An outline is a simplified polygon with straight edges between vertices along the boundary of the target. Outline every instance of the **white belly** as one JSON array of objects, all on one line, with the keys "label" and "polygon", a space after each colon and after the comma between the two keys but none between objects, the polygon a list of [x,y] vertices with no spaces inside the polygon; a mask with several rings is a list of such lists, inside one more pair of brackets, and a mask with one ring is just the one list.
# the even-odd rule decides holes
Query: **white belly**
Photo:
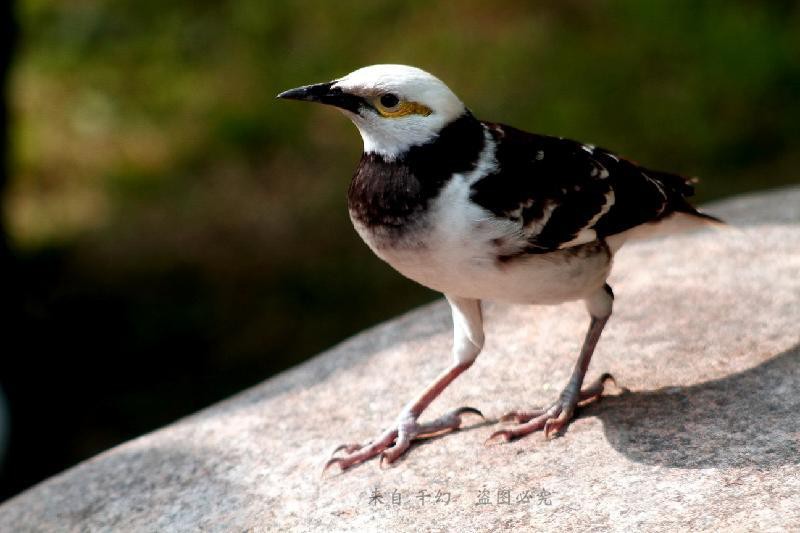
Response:
[{"label": "white belly", "polygon": [[603,243],[594,242],[547,254],[515,254],[504,260],[504,246],[515,238],[517,225],[511,221],[498,219],[468,200],[468,186],[455,180],[442,191],[423,219],[399,239],[388,238],[381,228],[367,228],[354,220],[355,229],[376,254],[405,276],[427,287],[448,294],[472,298],[535,304],[548,304],[584,298],[603,285],[611,269],[611,254]]},{"label": "white belly", "polygon": [[609,256],[603,253],[593,253],[583,257],[571,256],[566,252],[562,251],[541,255],[532,255],[514,259],[506,263],[500,263],[488,257],[477,257],[465,254],[457,259],[434,252],[388,254],[383,258],[404,275],[430,288],[445,293],[464,297],[533,304],[553,304],[584,298],[603,285],[610,271],[611,262]]}]

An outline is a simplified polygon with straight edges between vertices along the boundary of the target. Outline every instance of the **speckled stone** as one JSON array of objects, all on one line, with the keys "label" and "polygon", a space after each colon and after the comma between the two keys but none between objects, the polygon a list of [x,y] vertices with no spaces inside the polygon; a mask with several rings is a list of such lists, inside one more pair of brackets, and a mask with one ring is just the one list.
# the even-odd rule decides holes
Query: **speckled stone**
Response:
[{"label": "speckled stone", "polygon": [[[449,363],[450,325],[448,310],[442,300],[373,328],[292,369],[209,409],[108,451],[46,481],[0,506],[0,531],[460,531],[527,530],[579,531],[800,530],[800,187],[735,199],[708,207],[711,212],[731,220],[738,228],[626,245],[618,255],[611,282],[617,295],[615,312],[600,343],[588,377],[610,370],[629,393],[610,387],[603,400],[583,409],[563,437],[547,441],[539,434],[505,445],[484,448],[483,443],[498,425],[486,422],[415,446],[396,466],[381,471],[374,460],[340,475],[321,478],[321,466],[339,442],[368,439],[391,420],[407,400]],[[461,405],[477,406],[493,419],[512,408],[539,406],[554,398],[567,378],[589,320],[579,302],[553,307],[486,305],[487,345],[475,365],[432,404],[427,417]]]}]

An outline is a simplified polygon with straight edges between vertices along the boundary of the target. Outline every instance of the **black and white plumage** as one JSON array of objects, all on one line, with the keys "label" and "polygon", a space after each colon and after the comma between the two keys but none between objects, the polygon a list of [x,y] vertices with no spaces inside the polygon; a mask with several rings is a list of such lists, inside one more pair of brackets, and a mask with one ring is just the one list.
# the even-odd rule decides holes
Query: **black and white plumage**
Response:
[{"label": "black and white plumage", "polygon": [[351,444],[329,462],[345,468],[379,454],[391,462],[404,452],[413,438],[458,427],[463,413],[477,411],[466,407],[424,424],[416,421],[424,408],[456,377],[472,364],[484,344],[480,300],[487,299],[533,304],[554,304],[572,300],[585,300],[592,321],[586,341],[570,381],[558,400],[545,410],[509,414],[519,425],[494,433],[492,440],[506,440],[543,428],[546,434],[564,427],[579,401],[602,393],[601,381],[580,390],[591,355],[612,307],[613,293],[606,283],[614,253],[630,236],[667,222],[693,225],[717,220],[699,212],[685,200],[694,192],[691,180],[673,174],[646,169],[607,150],[571,140],[524,132],[513,127],[477,120],[444,83],[420,69],[398,65],[377,65],[360,69],[340,79],[284,92],[279,97],[321,102],[339,107],[354,121],[364,139],[364,152],[347,193],[351,218],[358,233],[379,257],[413,280],[445,294],[452,308],[454,321],[454,364],[403,410],[395,425],[367,445]]}]

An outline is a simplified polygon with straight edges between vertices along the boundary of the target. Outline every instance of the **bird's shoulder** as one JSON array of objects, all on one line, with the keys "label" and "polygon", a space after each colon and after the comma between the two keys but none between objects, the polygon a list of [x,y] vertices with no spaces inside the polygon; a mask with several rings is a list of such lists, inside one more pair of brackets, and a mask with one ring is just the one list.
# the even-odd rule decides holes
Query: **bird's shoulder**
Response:
[{"label": "bird's shoulder", "polygon": [[606,149],[564,138],[531,133],[503,124],[483,122],[495,144],[495,170],[472,183],[470,194],[471,200],[498,217],[518,223],[519,248],[526,253],[542,253],[583,244],[621,232],[647,222],[656,221],[676,211],[694,211],[685,198],[693,193],[692,181],[678,175],[646,169]]}]

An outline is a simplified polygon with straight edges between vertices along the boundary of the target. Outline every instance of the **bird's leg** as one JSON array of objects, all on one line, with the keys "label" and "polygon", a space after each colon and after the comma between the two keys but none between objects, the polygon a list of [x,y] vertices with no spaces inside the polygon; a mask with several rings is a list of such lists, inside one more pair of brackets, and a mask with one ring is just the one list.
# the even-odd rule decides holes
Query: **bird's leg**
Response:
[{"label": "bird's leg", "polygon": [[517,425],[493,433],[486,443],[505,442],[542,429],[546,437],[560,432],[573,416],[576,406],[580,403],[597,398],[602,394],[605,381],[614,378],[608,374],[604,374],[585,389],[581,389],[592,355],[606,323],[611,314],[613,299],[613,294],[609,286],[605,285],[603,289],[599,290],[586,300],[586,305],[591,317],[590,325],[581,351],[569,381],[556,401],[545,409],[530,411],[513,411],[501,417],[501,421],[514,421]]},{"label": "bird's leg", "polygon": [[[473,363],[483,346],[484,339],[480,301],[447,295],[447,299],[450,304],[454,323],[454,336],[453,347],[454,363],[437,377],[424,391],[404,408],[393,425],[367,444],[350,444],[342,445],[334,451],[334,456],[326,463],[324,470],[334,465],[338,465],[341,471],[381,454],[381,461],[393,462],[407,450],[413,440],[431,436],[442,432],[460,428],[462,414],[471,413],[483,416],[477,409],[466,407],[453,410],[433,421],[422,423],[418,422],[418,417],[441,392]],[[340,451],[344,452],[340,455],[335,455]]]}]

